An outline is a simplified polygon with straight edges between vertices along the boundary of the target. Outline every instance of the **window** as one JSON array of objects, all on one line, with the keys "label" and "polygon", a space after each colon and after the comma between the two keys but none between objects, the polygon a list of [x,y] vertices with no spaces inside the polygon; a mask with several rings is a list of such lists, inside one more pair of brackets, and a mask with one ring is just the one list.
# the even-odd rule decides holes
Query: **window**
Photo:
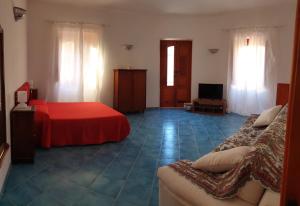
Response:
[{"label": "window", "polygon": [[61,58],[60,65],[59,80],[64,83],[72,81],[75,75],[74,69],[73,69],[75,66],[75,42],[71,41],[63,41],[61,47],[61,49],[60,60]]},{"label": "window", "polygon": [[273,43],[277,42],[278,37],[278,33],[276,30],[267,28],[248,28],[246,29],[238,29],[231,32],[231,41],[232,49],[229,56],[228,80],[227,82],[229,90],[227,91],[228,107],[228,111],[244,115],[258,114],[267,109],[275,105],[275,100],[276,92],[275,88],[277,79],[277,73],[276,69],[277,67],[276,60],[277,58],[273,52],[275,48]]},{"label": "window", "polygon": [[54,53],[57,54],[55,64],[53,74],[58,74],[53,76],[55,84],[53,96],[50,100],[61,101],[69,101],[73,102],[84,101],[100,101],[100,96],[103,74],[103,57],[101,46],[102,45],[101,38],[101,28],[96,25],[68,24],[56,24],[56,39],[57,41]]},{"label": "window", "polygon": [[169,46],[167,49],[167,86],[174,86],[174,58],[175,50],[175,46]]},{"label": "window", "polygon": [[235,39],[234,44],[236,55],[235,53],[234,59],[233,82],[232,87],[237,90],[241,90],[246,89],[250,91],[264,92],[265,68],[265,54],[266,48],[264,38],[259,36],[256,36],[252,38],[250,37],[242,39],[238,38]]}]

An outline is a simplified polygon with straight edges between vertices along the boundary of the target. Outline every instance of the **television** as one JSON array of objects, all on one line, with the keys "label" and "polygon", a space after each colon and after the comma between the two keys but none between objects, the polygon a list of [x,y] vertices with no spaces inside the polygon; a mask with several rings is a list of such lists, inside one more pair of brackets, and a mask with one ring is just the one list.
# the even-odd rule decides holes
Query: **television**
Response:
[{"label": "television", "polygon": [[213,99],[223,99],[223,84],[204,84],[200,83],[198,89],[198,98]]}]

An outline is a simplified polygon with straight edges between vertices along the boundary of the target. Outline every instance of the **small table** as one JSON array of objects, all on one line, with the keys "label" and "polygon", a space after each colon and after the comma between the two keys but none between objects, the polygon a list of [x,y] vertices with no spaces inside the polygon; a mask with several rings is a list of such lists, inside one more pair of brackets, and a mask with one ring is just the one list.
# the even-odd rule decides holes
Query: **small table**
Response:
[{"label": "small table", "polygon": [[226,112],[227,106],[227,101],[224,99],[219,100],[217,99],[202,99],[198,98],[193,100],[193,111],[196,112],[210,113],[217,114],[223,114],[223,116]]},{"label": "small table", "polygon": [[11,117],[11,155],[12,163],[34,163],[35,148],[37,140],[36,138],[34,124],[34,119],[35,107],[29,107],[23,110],[21,109],[17,109],[15,106],[10,113]]}]

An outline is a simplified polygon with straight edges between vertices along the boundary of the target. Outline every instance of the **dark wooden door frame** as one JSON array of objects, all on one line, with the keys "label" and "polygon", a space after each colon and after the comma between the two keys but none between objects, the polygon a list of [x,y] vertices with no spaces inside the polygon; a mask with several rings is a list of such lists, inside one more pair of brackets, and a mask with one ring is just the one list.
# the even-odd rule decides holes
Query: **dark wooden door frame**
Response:
[{"label": "dark wooden door frame", "polygon": [[287,133],[286,137],[285,150],[284,171],[282,179],[281,198],[281,206],[295,206],[300,204],[300,143],[300,126],[299,128],[300,120],[300,0],[298,0],[294,39],[294,44],[293,63],[291,83],[290,87],[289,102],[289,107],[287,123]]},{"label": "dark wooden door frame", "polygon": [[0,115],[0,122],[1,120],[0,127],[1,138],[0,145],[0,168],[2,163],[2,162],[9,148],[9,145],[7,144],[6,133],[6,107],[5,98],[6,100],[5,91],[5,85],[4,80],[5,82],[4,65],[4,32],[0,24],[0,92],[0,99],[1,103],[0,110],[1,110]]},{"label": "dark wooden door frame", "polygon": [[[167,42],[167,45],[174,45],[175,47],[175,51],[174,74],[175,76],[174,81],[174,85],[176,88],[176,75],[180,72],[178,67],[180,59],[175,57],[177,56],[176,43],[180,42],[191,43],[191,49],[192,49],[192,43],[193,41],[191,40],[177,39],[162,39],[160,42],[160,106],[162,106],[162,90],[167,80],[166,74],[163,73],[163,69],[161,68],[165,68],[167,65],[166,66],[166,61],[162,61],[162,59],[166,59],[167,52],[163,52],[163,46],[162,42]],[[192,63],[192,50],[191,51],[190,61],[188,63],[188,67],[187,86],[188,88],[187,89],[188,93],[186,94],[188,95],[187,102],[190,102],[191,100],[191,83]],[[176,98],[176,92],[175,90],[174,97],[174,101]]]}]

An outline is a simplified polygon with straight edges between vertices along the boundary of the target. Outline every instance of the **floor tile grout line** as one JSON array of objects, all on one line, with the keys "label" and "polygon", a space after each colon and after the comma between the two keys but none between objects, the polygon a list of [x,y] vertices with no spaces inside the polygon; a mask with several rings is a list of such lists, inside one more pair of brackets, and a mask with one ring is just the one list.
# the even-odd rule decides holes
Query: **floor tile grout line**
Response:
[{"label": "floor tile grout line", "polygon": [[[211,138],[211,137],[205,125],[203,124],[205,123],[201,123],[203,128],[205,129],[208,139],[208,140],[212,147],[215,147],[212,145]],[[200,153],[200,149],[199,147],[199,151]]]},{"label": "floor tile grout line", "polygon": [[123,180],[125,180],[124,184],[121,188],[119,192],[115,198],[113,199],[115,199],[114,202],[116,202],[112,205],[116,205],[115,204],[123,190],[127,183],[128,179],[128,178],[130,175],[132,171],[135,164],[136,164],[137,160],[139,157],[141,153],[143,145],[142,147],[141,145],[141,149],[140,147],[139,152],[136,157],[131,167],[130,168],[130,169],[125,179]]},{"label": "floor tile grout line", "polygon": [[180,160],[181,158],[181,151],[180,138],[181,138],[180,135],[180,130],[179,132],[180,129],[179,124],[179,120],[176,121],[177,131],[177,142],[179,157]]},{"label": "floor tile grout line", "polygon": [[[95,178],[93,178],[93,179],[89,185],[89,186],[86,186],[87,189],[94,192],[98,193],[98,192],[88,187],[91,186],[93,184],[98,177],[104,173],[107,168],[109,168],[109,167],[113,162],[116,158],[117,159],[122,151],[128,143],[127,141],[122,147],[115,157],[108,163],[102,171],[97,174]],[[78,183],[74,182],[75,183],[78,185],[79,185]]]},{"label": "floor tile grout line", "polygon": [[148,204],[148,206],[150,206],[151,202],[151,197],[152,199],[155,183],[155,179],[158,178],[157,175],[156,175],[158,170],[161,157],[163,141],[165,136],[165,130],[163,130],[163,137],[161,138],[160,145],[160,151],[158,157],[156,161],[157,161],[156,166],[155,173],[152,181],[151,188],[151,193],[149,197]]},{"label": "floor tile grout line", "polygon": [[[108,163],[103,171],[99,172],[97,176],[94,178],[93,179],[89,185],[90,186],[83,186],[74,181],[70,180],[68,181],[70,181],[81,187],[82,187],[97,194],[101,192],[98,192],[94,190],[91,188],[88,187],[91,186],[98,177],[111,165],[114,160],[118,158],[120,154],[123,149],[128,143],[127,143],[125,144],[124,144],[116,156]],[[111,196],[101,193],[101,194],[111,197]],[[76,204],[75,202],[73,205]]]},{"label": "floor tile grout line", "polygon": [[[88,190],[89,191],[91,191],[97,193],[97,192],[90,188],[88,187],[91,186],[93,184],[96,178],[104,172],[106,168],[110,166],[112,163],[119,155],[123,149],[127,144],[127,143],[123,145],[120,150],[117,154],[116,157],[115,157],[108,163],[103,171],[99,172],[95,178],[93,179],[89,185],[89,186],[84,186],[79,184],[71,179],[68,178],[66,179],[72,183],[76,184],[77,186]],[[93,155],[95,159],[95,155],[100,151],[104,149],[103,148],[102,146],[99,150],[95,151]],[[78,170],[75,170],[74,173],[80,169],[79,167]],[[76,204],[75,202],[74,204]]]},{"label": "floor tile grout line", "polygon": [[[141,145],[138,153],[128,173],[125,179],[124,185],[121,188],[119,192],[115,198],[114,201],[113,205],[115,205],[127,183],[128,179],[128,178],[130,175],[142,151],[143,146],[144,148],[145,141],[145,139],[142,145]],[[139,122],[139,127],[140,127],[142,123],[145,120]]]},{"label": "floor tile grout line", "polygon": [[[41,169],[40,171],[35,174],[31,175],[25,178],[27,179],[22,182],[25,183],[29,181],[30,181],[31,178],[36,176],[46,169],[47,169],[50,167],[51,167],[51,165],[49,166],[48,167],[48,168],[45,168]],[[12,190],[16,189],[16,188],[20,185],[17,185],[13,186],[14,187],[10,189]]]},{"label": "floor tile grout line", "polygon": [[[37,176],[38,175],[43,172],[43,171],[55,166],[55,164],[58,162],[56,161],[51,165],[46,164],[48,165],[48,168],[44,168],[43,170],[39,171],[39,172],[28,179],[29,180],[33,177]],[[93,153],[93,156],[95,156],[95,154],[101,150],[102,150],[103,146],[102,148],[100,148],[96,151]],[[73,171],[75,172],[79,170],[80,168],[81,167],[77,168]],[[62,178],[66,178],[64,176],[60,176]]]},{"label": "floor tile grout line", "polygon": [[195,136],[196,132],[193,126],[191,126],[192,128],[192,132],[194,137],[194,141],[196,145],[198,153],[197,155],[199,159],[200,151],[199,146],[197,141],[196,134]]}]

